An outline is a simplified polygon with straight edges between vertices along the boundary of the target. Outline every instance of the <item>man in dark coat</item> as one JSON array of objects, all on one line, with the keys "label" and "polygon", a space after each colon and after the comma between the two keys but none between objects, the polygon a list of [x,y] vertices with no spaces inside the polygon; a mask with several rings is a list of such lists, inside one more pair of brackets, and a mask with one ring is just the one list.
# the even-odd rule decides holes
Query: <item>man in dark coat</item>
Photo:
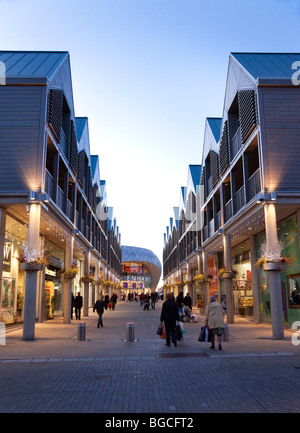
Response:
[{"label": "man in dark coat", "polygon": [[188,294],[190,293],[187,293],[183,300],[184,305],[191,309],[192,311],[192,299],[190,295]]},{"label": "man in dark coat", "polygon": [[103,323],[102,316],[104,312],[104,309],[105,303],[102,299],[101,296],[96,302],[93,308],[93,312],[97,311],[99,317],[98,320],[97,326],[99,329],[99,326],[103,327]]},{"label": "man in dark coat", "polygon": [[173,343],[175,347],[177,346],[176,337],[176,321],[180,321],[178,310],[174,297],[173,293],[168,293],[166,301],[163,303],[160,320],[162,323],[163,321],[165,325],[166,335],[166,345],[170,347],[171,337]]},{"label": "man in dark coat", "polygon": [[80,320],[81,310],[83,303],[83,299],[79,292],[78,292],[76,297],[74,301],[74,303],[76,319]]}]

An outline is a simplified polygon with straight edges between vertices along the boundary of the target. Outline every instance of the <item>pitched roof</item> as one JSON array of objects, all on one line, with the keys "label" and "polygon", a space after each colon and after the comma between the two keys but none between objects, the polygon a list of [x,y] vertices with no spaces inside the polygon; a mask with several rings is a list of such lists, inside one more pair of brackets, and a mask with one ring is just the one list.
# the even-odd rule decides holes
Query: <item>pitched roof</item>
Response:
[{"label": "pitched roof", "polygon": [[211,118],[207,118],[207,121],[213,134],[216,141],[218,143],[220,139],[222,122],[222,118],[215,118],[209,117]]},{"label": "pitched roof", "polygon": [[300,61],[300,53],[230,53],[255,79],[261,78],[286,79],[291,79],[293,74],[292,65],[294,61]]},{"label": "pitched roof", "polygon": [[0,61],[5,64],[6,74],[6,78],[50,78],[62,62],[68,58],[69,54],[68,52],[55,52],[21,51],[0,51]]}]

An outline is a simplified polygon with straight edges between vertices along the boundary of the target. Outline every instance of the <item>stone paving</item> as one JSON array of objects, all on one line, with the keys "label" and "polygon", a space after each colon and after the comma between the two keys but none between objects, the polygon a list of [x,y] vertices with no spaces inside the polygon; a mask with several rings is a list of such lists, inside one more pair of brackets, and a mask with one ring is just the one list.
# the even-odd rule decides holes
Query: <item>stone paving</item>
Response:
[{"label": "stone paving", "polygon": [[[120,302],[115,311],[106,311],[103,317],[104,327],[97,329],[97,316],[93,312],[82,320],[86,325],[86,341],[77,341],[78,321],[74,320],[68,326],[58,319],[36,325],[36,339],[32,341],[22,341],[22,327],[7,328],[6,345],[0,347],[0,413],[87,413],[118,414],[182,414],[219,413],[269,413],[282,412],[296,413],[300,411],[300,346],[291,343],[292,331],[286,330],[284,341],[273,341],[270,325],[257,325],[245,318],[237,318],[236,323],[229,328],[229,342],[223,343],[223,351],[209,349],[209,343],[198,343],[198,337],[204,316],[199,316],[199,323],[185,323],[186,339],[178,343],[177,347],[168,347],[156,334],[162,303],[158,303],[155,310],[145,311],[137,302],[125,303]],[[126,342],[126,322],[135,322],[135,342]]]}]

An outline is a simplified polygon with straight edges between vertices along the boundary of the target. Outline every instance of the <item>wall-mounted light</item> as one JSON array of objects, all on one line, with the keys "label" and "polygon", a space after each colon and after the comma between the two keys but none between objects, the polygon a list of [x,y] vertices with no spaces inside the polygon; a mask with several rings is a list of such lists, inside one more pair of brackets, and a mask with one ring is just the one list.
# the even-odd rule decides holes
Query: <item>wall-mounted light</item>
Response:
[{"label": "wall-mounted light", "polygon": [[74,235],[79,236],[79,229],[75,229],[72,231],[72,235],[73,233]]},{"label": "wall-mounted light", "polygon": [[43,196],[43,201],[46,203],[50,202],[49,201],[49,194],[45,193],[46,194],[43,194],[42,198]]},{"label": "wall-mounted light", "polygon": [[267,193],[259,193],[256,197],[256,202],[260,204],[264,204],[264,203],[269,201],[273,201],[273,202],[277,200],[277,194],[274,190],[273,192]]},{"label": "wall-mounted light", "polygon": [[36,200],[36,193],[34,191],[30,191],[28,197],[29,201],[33,201]]},{"label": "wall-mounted light", "polygon": [[218,235],[222,235],[225,234],[225,230],[223,228],[219,228],[218,231]]}]

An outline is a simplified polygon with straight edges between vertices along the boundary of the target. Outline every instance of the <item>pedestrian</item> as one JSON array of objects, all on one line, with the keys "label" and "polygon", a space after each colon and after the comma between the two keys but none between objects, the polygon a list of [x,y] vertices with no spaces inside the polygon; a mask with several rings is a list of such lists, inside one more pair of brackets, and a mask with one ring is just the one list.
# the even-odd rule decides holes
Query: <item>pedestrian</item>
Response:
[{"label": "pedestrian", "polygon": [[192,311],[192,299],[189,293],[187,291],[187,293],[183,300],[184,305],[191,309]]},{"label": "pedestrian", "polygon": [[113,312],[115,310],[115,306],[117,302],[117,296],[113,293],[111,297],[111,302]]},{"label": "pedestrian", "polygon": [[71,296],[71,319],[73,319],[74,305],[74,296],[72,291]]},{"label": "pedestrian", "polygon": [[156,297],[156,293],[152,292],[151,295],[151,305],[152,309],[155,309],[156,299],[157,299]]},{"label": "pedestrian", "polygon": [[179,313],[174,297],[173,293],[168,293],[166,297],[166,301],[163,303],[160,320],[162,323],[163,321],[165,325],[166,337],[166,345],[170,347],[171,339],[175,347],[177,346],[176,335],[176,321],[180,321]]},{"label": "pedestrian", "polygon": [[83,304],[83,299],[79,292],[78,292],[76,297],[74,301],[75,313],[76,319],[80,320],[81,313],[81,309]]},{"label": "pedestrian", "polygon": [[99,316],[97,325],[98,329],[100,326],[103,327],[103,323],[102,316],[103,316],[105,303],[102,299],[102,297],[99,297],[99,298],[94,305],[93,310],[93,312],[97,311],[98,316]]},{"label": "pedestrian", "polygon": [[149,305],[150,307],[149,299],[146,299],[145,301],[143,310],[148,310],[149,312]]},{"label": "pedestrian", "polygon": [[211,344],[210,348],[213,349],[215,348],[215,336],[217,335],[218,342],[218,346],[219,350],[222,350],[222,336],[224,333],[224,317],[225,313],[220,303],[217,302],[215,296],[210,296],[210,303],[206,306],[205,317],[205,322],[206,326],[208,326],[211,338]]},{"label": "pedestrian", "polygon": [[183,292],[180,292],[177,297],[176,299],[176,303],[179,311],[182,307],[183,303]]},{"label": "pedestrian", "polygon": [[104,307],[106,311],[108,306],[109,300],[109,296],[107,293],[105,296],[105,304]]}]

